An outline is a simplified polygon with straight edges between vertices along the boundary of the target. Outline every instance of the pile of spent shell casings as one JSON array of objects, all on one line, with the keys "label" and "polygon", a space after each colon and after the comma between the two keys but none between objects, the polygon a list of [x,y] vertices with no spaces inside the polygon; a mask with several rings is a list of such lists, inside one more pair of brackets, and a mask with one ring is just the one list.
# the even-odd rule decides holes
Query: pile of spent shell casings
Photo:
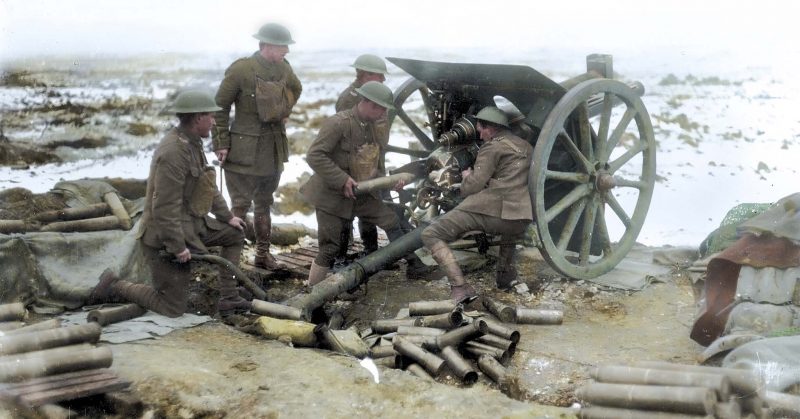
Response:
[{"label": "pile of spent shell casings", "polygon": [[517,323],[521,318],[528,322],[535,317],[540,324],[556,324],[561,322],[562,315],[552,310],[541,310],[546,313],[544,317],[530,314],[523,308],[515,308],[484,298],[484,305],[500,322],[483,313],[466,315],[461,306],[456,304],[452,300],[412,302],[393,319],[374,320],[368,328],[362,331],[361,335],[370,347],[370,356],[382,365],[405,370],[420,377],[432,380],[448,371],[467,386],[477,382],[480,371],[496,383],[503,391],[508,389],[508,374],[506,367],[514,354],[521,333],[514,327],[503,323]]},{"label": "pile of spent shell casings", "polygon": [[768,412],[765,400],[765,385],[756,372],[748,370],[707,366],[677,364],[659,361],[638,361],[629,366],[609,365],[598,367],[590,374],[595,381],[578,389],[575,396],[587,405],[580,409],[580,418],[696,418],[711,417],[716,418],[767,417]]}]

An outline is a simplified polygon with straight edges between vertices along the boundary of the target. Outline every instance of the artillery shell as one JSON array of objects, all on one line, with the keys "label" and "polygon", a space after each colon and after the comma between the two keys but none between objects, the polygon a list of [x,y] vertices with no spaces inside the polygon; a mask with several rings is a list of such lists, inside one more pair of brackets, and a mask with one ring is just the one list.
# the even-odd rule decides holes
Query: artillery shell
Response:
[{"label": "artillery shell", "polygon": [[634,361],[633,366],[679,371],[708,373],[715,374],[724,374],[730,381],[731,387],[733,392],[738,395],[744,397],[755,395],[763,398],[765,385],[763,381],[757,374],[750,370],[717,367],[694,365],[679,364],[660,361]]},{"label": "artillery shell", "polygon": [[421,321],[417,318],[410,319],[384,319],[374,320],[371,324],[371,329],[376,333],[383,334],[387,333],[396,332],[399,326],[420,326]]},{"label": "artillery shell", "polygon": [[437,336],[445,333],[445,331],[441,329],[437,328],[416,326],[398,326],[397,330],[397,334],[402,335],[414,335],[433,336]]},{"label": "artillery shell", "polygon": [[24,323],[20,321],[2,321],[4,322],[0,322],[0,332],[3,332],[3,334],[7,334],[11,331],[20,328],[24,326]]},{"label": "artillery shell", "polygon": [[448,346],[454,346],[478,336],[485,334],[487,329],[486,322],[480,319],[472,323],[449,331],[441,335],[435,337],[436,341],[436,345],[440,350]]},{"label": "artillery shell", "polygon": [[446,329],[451,329],[460,326],[463,322],[463,316],[460,310],[453,310],[451,312],[420,317],[421,321],[421,326],[428,327],[432,327]]},{"label": "artillery shell", "polygon": [[603,366],[595,369],[591,374],[592,378],[600,382],[611,383],[656,385],[671,386],[702,387],[709,388],[715,391],[719,400],[728,400],[731,390],[729,379],[725,375],[695,372],[683,372],[624,366]]},{"label": "artillery shell", "polygon": [[405,370],[411,373],[420,378],[431,381],[434,381],[434,378],[422,367],[418,364],[412,363],[406,366]]},{"label": "artillery shell", "polygon": [[515,315],[516,323],[527,324],[552,325],[561,324],[563,321],[563,312],[559,310],[546,310],[517,307],[515,311]]},{"label": "artillery shell", "polygon": [[99,217],[104,215],[109,208],[107,203],[99,203],[95,204],[92,204],[85,207],[75,208],[66,208],[59,210],[52,210],[39,213],[32,217],[32,219],[41,222],[51,222],[59,220],[73,220]]},{"label": "artillery shell", "polygon": [[428,350],[432,350],[434,351],[438,350],[436,342],[436,336],[414,335],[396,335],[393,339],[401,338],[420,346]]},{"label": "artillery shell", "polygon": [[519,342],[520,337],[520,333],[515,329],[510,328],[504,325],[497,323],[493,321],[484,319],[488,329],[488,333],[510,340],[515,343],[515,344]]},{"label": "artillery shell", "polygon": [[130,215],[122,204],[116,192],[112,191],[104,194],[103,199],[106,204],[107,203],[112,213],[119,221],[119,227],[125,230],[130,230],[132,227],[132,221]]},{"label": "artillery shell", "polygon": [[7,335],[23,334],[32,332],[45,330],[54,329],[61,327],[61,320],[56,318],[24,326],[4,333]]},{"label": "artillery shell", "polygon": [[510,357],[507,351],[487,345],[479,343],[474,341],[464,343],[464,350],[478,357],[481,355],[489,355],[493,357],[497,360],[503,365],[507,364]]},{"label": "artillery shell", "polygon": [[439,357],[429,352],[421,347],[401,338],[397,338],[393,340],[393,346],[396,351],[404,356],[412,359],[417,362],[427,370],[433,376],[438,376],[441,372],[445,365],[445,361]]},{"label": "artillery shell", "polygon": [[315,324],[300,321],[279,319],[263,316],[256,321],[257,330],[260,334],[270,339],[277,339],[282,336],[288,336],[293,344],[299,346],[314,346],[318,343],[314,332]]},{"label": "artillery shell", "polygon": [[725,402],[717,403],[715,407],[715,417],[720,418],[740,418],[742,414],[742,409],[740,404],[734,399]]},{"label": "artillery shell", "polygon": [[101,326],[103,326],[128,320],[138,317],[146,313],[148,311],[137,304],[127,304],[117,307],[93,310],[88,313],[87,318],[87,322],[95,322]]},{"label": "artillery shell", "polygon": [[101,331],[101,327],[95,323],[87,323],[89,324],[78,325],[21,334],[13,334],[0,337],[0,355],[6,355],[45,349],[61,346],[87,342],[92,343],[96,343],[99,339]]},{"label": "artillery shell", "polygon": [[452,312],[456,308],[456,304],[451,300],[442,300],[440,301],[422,301],[409,303],[409,315],[414,316],[423,316],[441,314]]},{"label": "artillery shell", "polygon": [[120,228],[120,221],[115,215],[101,217],[76,220],[55,222],[42,226],[40,230],[42,232],[82,232],[108,230],[116,229]]},{"label": "artillery shell", "polygon": [[508,352],[511,357],[515,352],[516,344],[511,341],[492,334],[486,334],[475,339],[475,341],[481,343],[497,348],[501,349]]},{"label": "artillery shell", "polygon": [[580,419],[702,419],[711,418],[711,416],[674,413],[627,409],[611,407],[597,406],[586,407],[581,409],[579,415]]},{"label": "artillery shell", "polygon": [[370,357],[374,359],[378,359],[397,355],[397,353],[392,346],[388,345],[381,345],[377,346],[373,346],[370,350]]},{"label": "artillery shell", "polygon": [[717,399],[713,390],[700,387],[676,387],[645,385],[613,384],[603,383],[590,383],[577,390],[576,396],[586,402],[603,406],[649,410],[657,410],[673,412],[706,415],[713,415]]},{"label": "artillery shell", "polygon": [[361,338],[353,330],[331,330],[326,323],[321,323],[315,327],[314,331],[319,341],[323,342],[327,347],[333,351],[352,356],[361,359],[365,358],[369,353],[369,349]]},{"label": "artillery shell", "polygon": [[451,371],[459,377],[464,384],[470,385],[475,383],[478,379],[478,375],[474,368],[463,358],[455,348],[451,346],[448,346],[442,349],[441,354]]},{"label": "artillery shell", "polygon": [[27,314],[27,310],[25,309],[25,305],[21,303],[10,303],[0,305],[0,321],[9,321],[24,320]]},{"label": "artillery shell", "polygon": [[800,396],[772,391],[766,391],[765,400],[768,404],[770,413],[772,413],[771,417],[800,417]]},{"label": "artillery shell", "polygon": [[491,313],[501,321],[505,323],[516,323],[516,316],[514,308],[506,305],[487,297],[483,297],[483,306]]},{"label": "artillery shell", "polygon": [[252,300],[251,312],[262,315],[278,319],[301,320],[302,318],[302,310],[298,308],[256,299]]},{"label": "artillery shell", "polygon": [[495,358],[489,355],[480,355],[477,362],[479,369],[496,383],[504,390],[507,385],[507,371]]},{"label": "artillery shell", "polygon": [[[36,356],[27,356],[23,359],[6,362],[0,362],[0,382],[21,381],[26,379],[83,370],[109,367],[112,363],[112,353],[109,347],[96,347],[87,349],[82,348],[69,347],[56,349],[49,351],[42,351]],[[99,328],[97,324],[91,323],[95,326]]]},{"label": "artillery shell", "polygon": [[0,220],[0,234],[20,233],[24,233],[27,231],[27,227],[24,221],[20,220]]}]

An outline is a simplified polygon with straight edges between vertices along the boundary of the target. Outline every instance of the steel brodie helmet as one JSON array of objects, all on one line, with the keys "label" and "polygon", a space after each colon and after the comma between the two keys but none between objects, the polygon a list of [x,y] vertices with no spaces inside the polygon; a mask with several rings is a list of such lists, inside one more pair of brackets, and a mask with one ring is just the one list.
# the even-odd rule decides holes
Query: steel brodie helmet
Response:
[{"label": "steel brodie helmet", "polygon": [[370,81],[359,87],[354,90],[363,97],[389,110],[394,110],[395,108],[393,105],[394,97],[390,88],[379,82],[374,81]]},{"label": "steel brodie helmet", "polygon": [[357,69],[373,73],[388,74],[387,68],[385,63],[383,59],[375,55],[371,54],[363,54],[356,58],[355,62],[351,66]]},{"label": "steel brodie helmet", "polygon": [[202,90],[188,90],[178,94],[170,111],[176,114],[200,113],[215,112],[223,109],[216,105],[214,97],[209,93]]},{"label": "steel brodie helmet", "polygon": [[292,38],[288,29],[281,25],[276,23],[267,23],[261,27],[257,33],[253,35],[253,37],[264,43],[275,45],[288,45],[296,43]]},{"label": "steel brodie helmet", "polygon": [[498,108],[494,106],[487,106],[479,111],[475,118],[480,121],[484,121],[488,122],[508,128],[509,128],[508,118],[505,113]]}]

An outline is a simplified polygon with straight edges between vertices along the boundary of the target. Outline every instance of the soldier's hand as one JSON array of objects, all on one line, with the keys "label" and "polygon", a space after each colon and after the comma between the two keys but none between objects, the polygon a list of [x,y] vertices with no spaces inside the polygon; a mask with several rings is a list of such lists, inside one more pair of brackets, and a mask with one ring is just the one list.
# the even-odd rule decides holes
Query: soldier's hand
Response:
[{"label": "soldier's hand", "polygon": [[220,149],[215,151],[216,156],[220,163],[220,164],[224,163],[228,154],[229,150],[228,148],[223,148],[225,149]]},{"label": "soldier's hand", "polygon": [[184,250],[176,254],[175,255],[176,260],[181,263],[185,263],[191,259],[191,254],[188,248],[185,248]]},{"label": "soldier's hand", "polygon": [[243,232],[246,227],[246,224],[244,220],[238,217],[234,217],[229,220],[228,224],[235,228]]},{"label": "soldier's hand", "polygon": [[467,177],[472,174],[472,168],[467,168],[467,169],[462,171],[461,173],[462,175],[462,179],[466,178]]},{"label": "soldier's hand", "polygon": [[407,183],[403,180],[399,180],[395,186],[393,188],[394,191],[399,191],[403,189],[406,184]]},{"label": "soldier's hand", "polygon": [[348,178],[343,186],[343,192],[345,196],[349,199],[351,199],[355,200],[356,198],[354,193],[354,189],[358,184],[355,180],[350,177],[348,177]]}]

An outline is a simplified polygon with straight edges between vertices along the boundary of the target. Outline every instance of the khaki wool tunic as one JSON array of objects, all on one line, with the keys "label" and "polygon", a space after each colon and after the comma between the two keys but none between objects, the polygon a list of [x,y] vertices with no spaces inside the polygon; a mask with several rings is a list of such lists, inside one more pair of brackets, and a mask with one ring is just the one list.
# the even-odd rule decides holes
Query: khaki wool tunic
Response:
[{"label": "khaki wool tunic", "polygon": [[531,200],[527,188],[528,172],[533,158],[533,148],[528,142],[514,135],[510,131],[502,130],[490,141],[481,146],[475,161],[473,173],[463,180],[461,187],[461,195],[467,197],[456,207],[461,210],[496,217],[506,220],[533,220]]},{"label": "khaki wool tunic", "polygon": [[200,217],[191,215],[189,209],[190,199],[200,177],[205,175],[206,160],[202,150],[202,142],[201,137],[184,132],[178,128],[172,128],[159,143],[152,159],[147,184],[145,205],[138,235],[146,246],[159,249],[164,247],[170,254],[177,254],[187,248],[191,251],[208,252],[199,235],[208,228],[215,230],[223,229],[233,216],[220,192],[215,189],[212,203],[211,212],[217,219],[212,218],[207,215]]},{"label": "khaki wool tunic", "polygon": [[[317,137],[308,150],[306,160],[315,173],[301,189],[304,198],[317,209],[347,219],[352,219],[354,201],[345,197],[342,189],[347,179],[351,177],[350,164],[351,154],[361,145],[372,142],[380,147],[378,170],[380,174],[385,173],[384,159],[388,136],[386,124],[361,121],[357,116],[354,108],[330,116],[323,124]],[[375,199],[365,196],[357,199]],[[376,198],[376,204],[382,205]]]},{"label": "khaki wool tunic", "polygon": [[[283,170],[283,164],[289,157],[288,142],[283,122],[263,123],[259,119],[256,102],[256,77],[269,81],[284,81],[286,87],[294,96],[295,104],[302,92],[302,86],[288,61],[276,63],[269,62],[256,52],[252,56],[235,61],[226,71],[216,95],[216,103],[223,109],[215,114],[216,124],[213,146],[215,150],[230,148],[229,153],[223,166],[227,170],[245,175],[262,176],[273,175]],[[232,122],[230,117],[231,107],[235,107],[235,115]]]},{"label": "khaki wool tunic", "polygon": [[351,108],[355,106],[360,100],[360,95],[354,90],[362,85],[355,81],[349,85],[339,96],[335,106],[335,110],[337,113]]}]

